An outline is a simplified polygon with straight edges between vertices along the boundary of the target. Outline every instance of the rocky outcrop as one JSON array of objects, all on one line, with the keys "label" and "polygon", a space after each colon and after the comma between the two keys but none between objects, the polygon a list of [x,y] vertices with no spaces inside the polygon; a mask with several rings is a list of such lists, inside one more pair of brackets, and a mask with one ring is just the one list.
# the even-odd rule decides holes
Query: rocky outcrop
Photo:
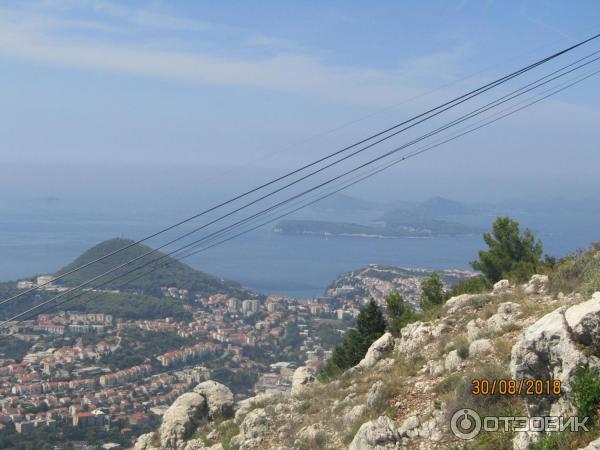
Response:
[{"label": "rocky outcrop", "polygon": [[370,389],[367,395],[367,409],[374,409],[377,404],[381,399],[383,395],[384,383],[380,380],[379,380],[373,384]]},{"label": "rocky outcrop", "polygon": [[205,398],[207,406],[209,419],[213,420],[217,418],[228,418],[233,417],[234,407],[234,397],[229,388],[222,384],[211,380],[199,384],[194,388],[194,392]]},{"label": "rocky outcrop", "polygon": [[505,302],[498,305],[497,313],[493,315],[487,320],[486,327],[495,331],[500,331],[507,326],[515,323],[521,312],[521,307],[517,303],[511,302]]},{"label": "rocky outcrop", "polygon": [[247,414],[240,426],[240,432],[241,441],[258,438],[267,431],[269,419],[264,409],[258,408]]},{"label": "rocky outcrop", "polygon": [[178,397],[177,399],[165,413],[159,430],[160,446],[165,449],[178,449],[185,446],[185,442],[193,433],[202,419],[206,417],[206,398],[197,393],[191,392]]},{"label": "rocky outcrop", "polygon": [[154,432],[150,432],[152,433],[147,433],[142,435],[138,437],[134,446],[134,450],[154,450],[159,448],[153,444],[158,442],[158,438]]},{"label": "rocky outcrop", "polygon": [[381,416],[375,420],[364,423],[357,432],[348,450],[376,450],[395,449],[400,441],[400,436],[393,421],[389,418],[385,416]]},{"label": "rocky outcrop", "polygon": [[401,354],[410,354],[419,349],[432,338],[432,326],[428,323],[419,321],[407,325],[401,329],[400,336],[396,345],[397,352]]},{"label": "rocky outcrop", "polygon": [[469,356],[483,356],[488,354],[492,352],[494,348],[493,345],[489,339],[479,339],[472,342],[469,346]]},{"label": "rocky outcrop", "polygon": [[236,410],[234,419],[236,424],[240,424],[248,413],[254,409],[258,408],[258,407],[276,399],[282,395],[279,394],[259,394],[259,395],[242,400],[238,402]]},{"label": "rocky outcrop", "polygon": [[549,280],[549,276],[545,275],[536,274],[531,277],[529,281],[524,287],[524,292],[529,295],[534,294],[546,294],[548,290]]},{"label": "rocky outcrop", "polygon": [[[525,400],[530,415],[551,415],[560,416],[572,413],[570,382],[577,366],[587,364],[600,367],[600,360],[594,356],[589,356],[600,350],[599,334],[600,326],[600,293],[596,293],[590,300],[568,308],[562,307],[546,315],[525,330],[522,336],[512,349],[510,368],[515,379],[553,379],[560,380],[563,393],[560,397],[526,396]],[[592,351],[584,352],[582,346],[593,346]]]},{"label": "rocky outcrop", "polygon": [[501,294],[507,292],[511,287],[509,280],[504,279],[495,283],[493,287],[493,294]]},{"label": "rocky outcrop", "polygon": [[[158,432],[144,434],[137,439],[134,450],[202,450],[207,449],[199,439],[189,440],[203,421],[232,416],[234,403],[233,395],[227,387],[214,381],[206,381],[196,386],[193,392],[186,393],[177,398],[164,414]],[[218,447],[214,446],[210,450],[218,450]]]},{"label": "rocky outcrop", "polygon": [[452,350],[447,355],[445,360],[444,365],[446,369],[447,370],[451,372],[455,370],[459,367],[463,360],[463,359],[459,354],[457,350]]},{"label": "rocky outcrop", "polygon": [[361,369],[365,369],[374,367],[378,361],[382,359],[385,354],[394,349],[394,339],[391,333],[387,332],[382,335],[382,336],[372,343],[363,359],[358,364],[355,368]]},{"label": "rocky outcrop", "polygon": [[308,367],[304,366],[296,369],[293,375],[291,391],[292,395],[296,396],[300,394],[305,391],[306,387],[312,384],[316,381],[314,370]]}]

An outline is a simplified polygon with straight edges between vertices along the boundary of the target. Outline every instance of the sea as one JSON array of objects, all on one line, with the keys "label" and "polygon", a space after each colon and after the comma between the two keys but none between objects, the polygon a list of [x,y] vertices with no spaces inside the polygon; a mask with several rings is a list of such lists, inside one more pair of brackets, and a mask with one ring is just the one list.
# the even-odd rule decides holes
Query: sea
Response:
[{"label": "sea", "polygon": [[[325,289],[338,275],[373,264],[381,264],[402,267],[436,269],[468,269],[470,261],[475,259],[479,250],[485,248],[481,233],[460,237],[408,238],[375,238],[286,235],[275,233],[269,225],[184,260],[191,266],[213,275],[234,280],[250,288],[266,294],[278,294],[301,298],[321,295]],[[69,263],[87,249],[104,240],[116,237],[138,239],[161,228],[168,223],[158,210],[111,212],[109,205],[100,211],[87,208],[80,203],[76,205],[64,205],[55,199],[50,198],[37,202],[14,202],[4,207],[0,222],[0,280],[7,281],[37,274],[51,273]],[[542,241],[546,254],[561,257],[588,246],[592,242],[600,239],[600,211],[596,208],[589,211],[583,208],[567,212],[549,209],[534,212],[520,206],[503,210],[534,231]],[[490,226],[499,211],[488,211],[469,216],[468,224],[480,226],[483,231]]]}]

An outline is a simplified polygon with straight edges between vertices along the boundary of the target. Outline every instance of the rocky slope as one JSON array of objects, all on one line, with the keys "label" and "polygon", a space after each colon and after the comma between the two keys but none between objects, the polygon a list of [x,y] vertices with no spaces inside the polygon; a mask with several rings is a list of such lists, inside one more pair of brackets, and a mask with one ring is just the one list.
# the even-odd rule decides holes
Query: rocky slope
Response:
[{"label": "rocky slope", "polygon": [[[428,320],[407,325],[397,338],[387,333],[373,344],[361,362],[334,381],[319,383],[309,369],[301,368],[295,373],[292,392],[286,396],[261,396],[245,400],[235,405],[227,388],[214,382],[201,383],[193,392],[180,397],[167,412],[158,432],[140,436],[135,448],[139,450],[170,449],[188,450],[199,449],[348,449],[357,450],[467,448],[500,449],[528,449],[545,437],[538,433],[492,432],[482,433],[470,441],[462,441],[450,431],[450,420],[455,411],[470,408],[485,416],[574,415],[573,377],[577,366],[600,367],[600,291],[592,295],[568,294],[548,295],[548,277],[535,276],[526,286],[512,286],[507,282],[499,282],[491,293],[453,297]],[[473,379],[554,379],[562,382],[560,396],[472,395]],[[571,438],[568,445],[543,448],[600,448],[598,426],[588,432]]]}]

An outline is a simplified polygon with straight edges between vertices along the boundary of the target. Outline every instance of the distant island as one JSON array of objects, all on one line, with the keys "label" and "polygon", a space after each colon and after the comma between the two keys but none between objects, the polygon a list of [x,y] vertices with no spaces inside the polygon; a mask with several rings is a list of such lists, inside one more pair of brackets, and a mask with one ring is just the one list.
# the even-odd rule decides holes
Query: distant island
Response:
[{"label": "distant island", "polygon": [[437,197],[421,202],[395,202],[385,206],[360,201],[347,196],[341,196],[329,199],[325,206],[314,210],[342,213],[353,213],[359,210],[369,212],[373,215],[369,224],[363,224],[330,220],[298,219],[283,220],[275,225],[273,232],[288,235],[306,235],[375,238],[428,238],[440,236],[455,236],[479,234],[483,231],[479,228],[457,222],[448,218],[471,214],[475,211],[455,201]]},{"label": "distant island", "polygon": [[477,234],[481,232],[478,228],[447,221],[431,219],[417,221],[391,222],[380,225],[365,225],[343,222],[335,222],[312,220],[285,220],[278,223],[272,230],[276,233],[291,235],[310,235],[371,238],[429,238],[439,236],[455,236]]}]

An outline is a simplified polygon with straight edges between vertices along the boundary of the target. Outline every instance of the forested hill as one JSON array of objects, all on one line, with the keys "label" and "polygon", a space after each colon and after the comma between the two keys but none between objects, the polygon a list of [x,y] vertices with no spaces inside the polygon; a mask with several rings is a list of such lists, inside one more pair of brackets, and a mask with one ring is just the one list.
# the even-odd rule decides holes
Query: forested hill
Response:
[{"label": "forested hill", "polygon": [[[249,290],[234,282],[203,273],[169,256],[166,256],[150,266],[113,281],[109,280],[134,268],[156,260],[165,255],[158,251],[149,255],[141,257],[152,249],[144,244],[136,244],[129,248],[67,276],[59,281],[60,285],[71,286],[76,286],[111,269],[138,257],[142,258],[100,279],[92,285],[107,282],[103,289],[118,289],[122,291],[140,291],[148,295],[161,296],[161,287],[172,287],[185,288],[192,292],[208,295],[219,293],[243,297],[252,294]],[[55,276],[66,273],[75,268],[109,254],[135,242],[127,239],[118,238],[102,242],[86,251],[70,264],[56,272]],[[150,267],[157,267],[157,269],[138,278],[144,271],[148,271]]]}]

